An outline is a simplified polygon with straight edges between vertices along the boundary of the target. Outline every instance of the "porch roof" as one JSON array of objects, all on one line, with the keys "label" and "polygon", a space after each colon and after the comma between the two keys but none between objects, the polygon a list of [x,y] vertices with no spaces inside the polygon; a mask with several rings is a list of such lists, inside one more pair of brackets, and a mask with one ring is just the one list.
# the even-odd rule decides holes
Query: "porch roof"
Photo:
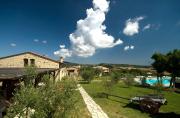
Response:
[{"label": "porch roof", "polygon": [[[7,80],[15,80],[23,77],[26,76],[26,72],[24,71],[27,69],[23,68],[0,68],[0,81]],[[56,68],[38,68],[36,69],[38,76],[40,74],[44,74],[56,71],[57,70],[59,69]]]}]

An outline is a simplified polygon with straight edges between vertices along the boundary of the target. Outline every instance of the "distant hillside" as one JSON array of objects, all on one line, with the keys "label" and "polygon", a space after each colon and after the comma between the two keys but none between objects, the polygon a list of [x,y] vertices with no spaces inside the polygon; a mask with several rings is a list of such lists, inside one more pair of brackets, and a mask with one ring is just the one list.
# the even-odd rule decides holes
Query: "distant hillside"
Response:
[{"label": "distant hillside", "polygon": [[69,67],[81,65],[81,64],[70,62],[64,61],[64,64],[63,62],[62,67]]},{"label": "distant hillside", "polygon": [[152,66],[138,65],[124,64],[111,64],[107,63],[93,64],[81,64],[70,62],[64,61],[63,65],[61,66],[64,67],[68,67],[81,65],[79,66],[104,66],[110,68],[114,68],[125,67],[140,68],[149,68]]},{"label": "distant hillside", "polygon": [[150,68],[152,66],[142,65],[138,65],[124,64],[111,64],[105,63],[101,63],[97,65],[105,66],[111,68],[125,67],[139,68]]}]

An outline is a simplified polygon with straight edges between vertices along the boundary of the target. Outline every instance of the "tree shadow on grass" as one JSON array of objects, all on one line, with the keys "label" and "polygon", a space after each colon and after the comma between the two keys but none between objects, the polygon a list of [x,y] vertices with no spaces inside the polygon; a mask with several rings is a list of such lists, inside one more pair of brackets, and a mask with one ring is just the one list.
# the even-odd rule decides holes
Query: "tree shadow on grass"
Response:
[{"label": "tree shadow on grass", "polygon": [[109,97],[108,99],[107,97],[108,100],[116,102],[123,104],[128,104],[125,102],[123,102],[119,100],[114,99]]},{"label": "tree shadow on grass", "polygon": [[180,118],[180,114],[177,114],[173,112],[163,113],[159,112],[161,113],[159,113],[152,115],[148,115],[152,118]]},{"label": "tree shadow on grass", "polygon": [[78,80],[78,83],[81,84],[89,84],[89,82],[88,81]]},{"label": "tree shadow on grass", "polygon": [[129,103],[124,106],[122,107],[127,108],[131,108],[136,110],[140,110],[139,104]]},{"label": "tree shadow on grass", "polygon": [[[156,114],[150,114],[148,115],[152,118],[180,118],[180,114],[177,114],[173,112],[169,112],[165,113],[160,112]],[[126,107],[131,108],[135,110],[140,110],[143,114],[143,110],[142,112],[139,106],[139,104],[129,103],[125,105],[124,108],[128,108]]]},{"label": "tree shadow on grass", "polygon": [[[121,99],[123,99],[129,101],[129,98],[119,96],[110,94],[104,92],[100,92],[93,95],[94,98],[103,98],[116,102],[124,104],[128,104],[126,102],[122,102]],[[115,97],[116,99],[114,99]],[[119,99],[117,99],[117,98],[118,98]]]},{"label": "tree shadow on grass", "polygon": [[97,97],[102,98],[114,97],[123,99],[127,100],[131,100],[128,98],[116,95],[111,94],[104,92],[101,92],[97,93],[95,97],[99,98]]},{"label": "tree shadow on grass", "polygon": [[129,88],[131,87],[125,86],[117,86],[120,88]]},{"label": "tree shadow on grass", "polygon": [[151,86],[147,86],[139,85],[134,85],[135,87],[142,88],[146,88],[154,90],[155,88]]}]

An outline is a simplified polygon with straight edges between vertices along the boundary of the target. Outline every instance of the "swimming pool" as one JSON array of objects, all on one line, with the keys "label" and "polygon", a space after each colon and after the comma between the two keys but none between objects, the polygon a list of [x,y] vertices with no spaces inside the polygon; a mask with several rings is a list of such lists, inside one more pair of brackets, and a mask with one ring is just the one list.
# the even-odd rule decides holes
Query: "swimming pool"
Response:
[{"label": "swimming pool", "polygon": [[[165,76],[163,77],[162,78],[162,84],[165,86],[169,86],[170,85],[170,81],[171,77]],[[153,85],[157,83],[157,77],[150,77],[152,78],[147,78],[146,81],[147,84]]]}]

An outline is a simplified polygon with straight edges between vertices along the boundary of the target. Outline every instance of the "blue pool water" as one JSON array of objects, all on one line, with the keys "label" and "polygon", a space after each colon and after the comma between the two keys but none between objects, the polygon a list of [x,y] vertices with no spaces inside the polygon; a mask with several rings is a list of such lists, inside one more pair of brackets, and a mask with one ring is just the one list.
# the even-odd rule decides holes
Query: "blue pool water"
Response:
[{"label": "blue pool water", "polygon": [[[162,77],[162,84],[165,86],[169,86],[170,85],[170,81],[171,77],[169,77],[165,76],[167,77]],[[156,84],[157,82],[157,78],[155,77],[150,78],[146,79],[146,83],[152,85]]]}]

